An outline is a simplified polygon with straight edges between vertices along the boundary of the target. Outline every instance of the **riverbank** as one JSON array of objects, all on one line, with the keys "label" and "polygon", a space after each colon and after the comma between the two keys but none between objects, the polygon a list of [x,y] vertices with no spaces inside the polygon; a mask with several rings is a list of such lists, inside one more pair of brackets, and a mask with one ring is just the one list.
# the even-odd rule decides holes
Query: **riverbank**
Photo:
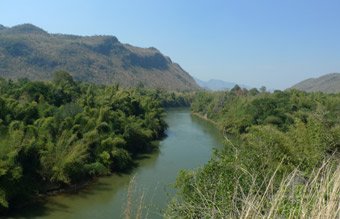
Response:
[{"label": "riverbank", "polygon": [[16,215],[17,212],[35,205],[42,205],[47,201],[45,200],[53,199],[53,197],[73,195],[78,193],[82,193],[87,190],[94,186],[104,178],[107,178],[119,176],[130,176],[141,163],[158,153],[159,153],[159,142],[163,140],[167,137],[164,134],[160,139],[151,143],[152,147],[144,153],[138,154],[134,156],[132,161],[133,163],[129,169],[125,171],[119,171],[111,172],[106,175],[100,175],[91,177],[83,180],[79,182],[67,185],[59,186],[50,186],[50,188],[45,190],[45,191],[40,193],[28,200],[23,201],[12,208],[4,212],[2,216],[11,216]]},{"label": "riverbank", "polygon": [[3,80],[4,86],[10,84],[0,95],[1,104],[0,129],[1,136],[0,141],[1,170],[0,183],[0,214],[40,195],[48,192],[59,193],[60,190],[78,188],[78,183],[90,180],[95,177],[108,175],[113,172],[128,172],[133,165],[135,155],[139,155],[151,150],[152,142],[160,139],[163,135],[167,126],[164,120],[164,110],[161,104],[161,100],[156,91],[145,89],[127,89],[116,86],[100,86],[93,84],[76,83],[68,72],[55,72],[54,78],[59,78],[50,82],[10,81]]},{"label": "riverbank", "polygon": [[223,137],[228,143],[229,144],[234,147],[235,147],[233,141],[235,141],[235,139],[232,135],[228,135],[225,131],[225,128],[220,127],[218,123],[212,120],[207,117],[207,114],[203,115],[199,113],[195,112],[191,112],[191,114],[195,116],[212,124],[220,131],[223,136]]},{"label": "riverbank", "polygon": [[205,164],[210,160],[213,148],[222,149],[224,138],[214,125],[206,120],[191,115],[189,108],[178,108],[176,109],[167,109],[167,113],[165,118],[166,122],[169,126],[166,132],[167,137],[161,140],[159,144],[159,150],[138,161],[138,167],[133,169],[130,174],[116,174],[106,177],[100,177],[88,185],[74,193],[72,191],[58,194],[47,197],[45,201],[27,208],[16,214],[13,218],[33,218],[52,219],[61,218],[65,219],[112,218],[122,218],[122,214],[126,205],[129,183],[132,176],[135,176],[135,186],[132,198],[132,211],[137,207],[141,196],[137,196],[143,193],[143,204],[146,209],[144,213],[148,214],[147,217],[153,219],[163,218],[163,211],[168,205],[169,200],[175,192],[174,188],[171,186],[176,180],[179,171],[184,169],[191,170],[198,168]]},{"label": "riverbank", "polygon": [[195,112],[191,112],[191,114],[200,118],[215,125],[218,129],[219,128],[218,125],[218,123],[212,120],[207,117],[207,114],[203,115],[199,113]]}]

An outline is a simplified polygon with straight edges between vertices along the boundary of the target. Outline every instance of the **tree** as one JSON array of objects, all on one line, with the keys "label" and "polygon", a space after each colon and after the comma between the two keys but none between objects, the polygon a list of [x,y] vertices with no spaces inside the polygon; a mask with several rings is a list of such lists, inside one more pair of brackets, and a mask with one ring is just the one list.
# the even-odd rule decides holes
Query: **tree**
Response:
[{"label": "tree", "polygon": [[261,86],[260,91],[262,93],[266,92],[266,87],[265,86]]},{"label": "tree", "polygon": [[75,84],[75,83],[72,76],[67,72],[65,71],[56,71],[53,75],[53,83],[58,86],[72,85],[73,87]]}]

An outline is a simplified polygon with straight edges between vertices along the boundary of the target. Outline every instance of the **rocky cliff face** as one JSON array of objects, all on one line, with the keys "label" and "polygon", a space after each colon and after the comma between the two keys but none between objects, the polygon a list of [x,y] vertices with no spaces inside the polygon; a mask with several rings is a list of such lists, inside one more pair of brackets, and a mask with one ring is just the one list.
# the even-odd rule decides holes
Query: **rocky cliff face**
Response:
[{"label": "rocky cliff face", "polygon": [[112,36],[83,36],[56,34],[50,34],[40,28],[30,24],[24,24],[8,28],[0,25],[0,77],[10,78],[14,79],[21,78],[27,78],[33,80],[50,80],[54,71],[59,70],[63,70],[67,71],[77,80],[102,84],[118,83],[123,86],[129,87],[143,85],[147,87],[160,88],[170,90],[194,90],[199,88],[194,79],[177,64],[172,62],[170,58],[165,56],[155,48],[140,48],[125,44],[120,43],[116,37]]}]

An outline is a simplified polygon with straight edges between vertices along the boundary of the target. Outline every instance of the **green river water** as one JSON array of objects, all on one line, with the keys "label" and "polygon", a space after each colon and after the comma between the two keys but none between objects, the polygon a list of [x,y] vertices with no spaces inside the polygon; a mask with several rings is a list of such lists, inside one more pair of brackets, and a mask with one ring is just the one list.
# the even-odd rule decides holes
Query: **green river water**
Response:
[{"label": "green river water", "polygon": [[64,219],[72,218],[81,219],[92,219],[123,218],[123,213],[127,203],[127,196],[130,180],[134,175],[134,186],[130,187],[133,192],[131,193],[132,209],[137,208],[140,198],[143,197],[143,215],[149,218],[162,218],[162,213],[167,204],[174,192],[172,185],[175,181],[179,171],[183,169],[193,169],[201,167],[210,159],[213,148],[221,148],[223,139],[219,132],[212,124],[197,117],[191,115],[189,109],[180,109],[172,109],[167,111],[166,121],[169,126],[167,132],[167,137],[160,141],[160,150],[150,155],[147,155],[137,163],[140,164],[130,174],[114,175],[107,177],[102,177],[89,185],[75,192],[70,192],[49,197],[41,203],[36,203],[31,206],[21,210],[12,218],[31,218]]}]

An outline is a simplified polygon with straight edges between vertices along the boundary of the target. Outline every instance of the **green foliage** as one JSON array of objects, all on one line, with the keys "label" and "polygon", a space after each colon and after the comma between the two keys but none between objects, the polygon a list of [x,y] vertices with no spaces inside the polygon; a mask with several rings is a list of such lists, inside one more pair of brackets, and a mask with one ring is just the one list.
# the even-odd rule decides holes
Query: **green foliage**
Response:
[{"label": "green foliage", "polygon": [[187,190],[181,190],[180,199],[174,199],[170,204],[165,214],[166,218],[241,218],[243,219],[254,218],[326,218],[333,219],[338,217],[340,200],[338,197],[340,190],[340,182],[339,184],[340,170],[338,161],[332,157],[325,161],[312,172],[308,174],[301,172],[297,167],[283,178],[276,176],[277,172],[273,173],[264,179],[260,177],[262,181],[260,187],[257,183],[259,175],[247,173],[243,171],[239,171],[237,177],[230,174],[228,178],[223,178],[224,176],[219,169],[210,169],[214,173],[218,172],[219,174],[213,174],[203,170],[199,170],[196,174],[188,173],[180,175],[179,185]]},{"label": "green foliage", "polygon": [[166,125],[163,119],[164,115],[159,96],[151,91],[140,89],[121,89],[116,86],[99,86],[82,83],[76,83],[68,72],[58,71],[54,76],[53,82],[31,82],[27,80],[12,81],[0,80],[0,211],[9,208],[38,194],[46,191],[82,181],[98,175],[106,175],[116,171],[124,171],[132,167],[134,157],[139,153],[149,151],[154,147],[152,142],[163,135]]},{"label": "green foliage", "polygon": [[[264,89],[260,92],[242,90],[241,88],[236,87],[229,92],[201,92],[197,94],[192,103],[192,111],[213,120],[223,131],[226,137],[233,136],[233,141],[227,140],[225,148],[220,151],[216,151],[213,157],[204,167],[194,171],[183,171],[178,177],[176,185],[178,193],[168,210],[167,216],[175,218],[204,218],[208,215],[214,219],[214,215],[223,215],[228,218],[234,215],[240,215],[245,205],[244,201],[253,198],[244,196],[256,192],[255,196],[263,197],[267,195],[269,189],[271,193],[277,193],[282,187],[281,183],[286,183],[287,174],[297,170],[299,177],[294,178],[293,184],[309,187],[302,183],[307,181],[314,169],[320,167],[323,161],[334,153],[337,159],[340,142],[340,130],[339,125],[340,107],[340,94],[307,93],[294,90],[269,93]],[[270,206],[274,197],[266,197],[266,205],[260,200],[261,209],[257,213],[266,215],[266,206]],[[295,200],[288,199],[284,200],[291,203]]]}]

